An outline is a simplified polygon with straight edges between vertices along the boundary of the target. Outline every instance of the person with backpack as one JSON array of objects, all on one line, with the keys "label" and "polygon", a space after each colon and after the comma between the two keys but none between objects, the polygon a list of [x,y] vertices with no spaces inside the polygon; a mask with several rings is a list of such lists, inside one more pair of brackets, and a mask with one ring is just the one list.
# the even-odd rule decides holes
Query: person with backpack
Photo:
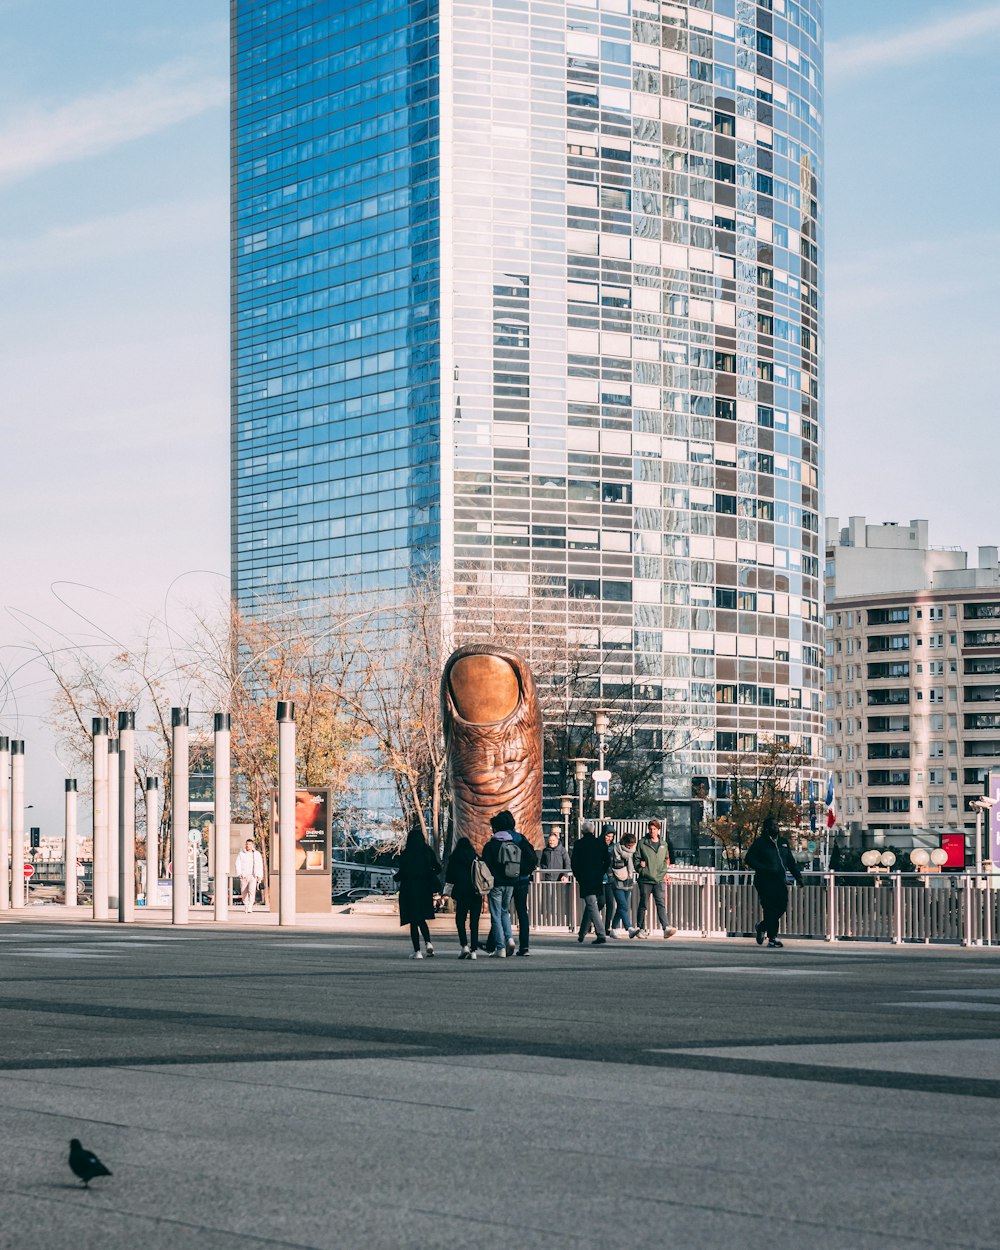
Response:
[{"label": "person with backpack", "polygon": [[488,894],[493,882],[492,876],[483,861],[478,857],[472,844],[468,838],[462,837],[456,844],[448,860],[445,880],[452,885],[452,896],[455,906],[456,926],[461,948],[460,959],[476,960],[479,947],[479,927],[484,895]]},{"label": "person with backpack", "polygon": [[614,914],[608,932],[610,937],[616,937],[625,932],[631,938],[638,930],[632,925],[630,907],[632,891],[636,880],[636,872],[634,860],[637,841],[634,834],[627,833],[609,847],[611,858],[608,874],[608,880],[612,889],[615,907]]},{"label": "person with backpack", "polygon": [[488,896],[493,944],[495,948],[490,953],[490,957],[504,958],[514,953],[515,945],[512,934],[510,907],[515,887],[520,881],[523,837],[514,838],[515,825],[514,818],[508,810],[492,817],[490,822],[493,835],[484,847],[482,857],[493,876],[494,884]]},{"label": "person with backpack", "polygon": [[661,840],[661,824],[655,819],[648,822],[646,836],[639,841],[635,857],[637,863],[640,898],[638,907],[637,928],[633,936],[648,939],[652,931],[646,926],[650,895],[654,900],[664,939],[672,937],[677,931],[668,924],[666,908],[666,881],[671,859],[668,842]]},{"label": "person with backpack", "polygon": [[409,925],[413,952],[410,959],[420,959],[424,957],[420,949],[420,936],[424,939],[427,957],[434,957],[434,952],[427,921],[434,917],[434,899],[441,886],[441,865],[434,851],[427,843],[419,822],[414,822],[409,831],[405,847],[400,856],[395,878],[399,885],[399,904],[400,926]]},{"label": "person with backpack", "polygon": [[582,835],[573,848],[571,859],[572,870],[577,882],[579,893],[584,902],[584,909],[577,940],[582,944],[592,925],[595,932],[595,945],[606,944],[606,932],[601,916],[599,900],[603,895],[603,882],[610,863],[610,854],[603,838],[597,838],[594,824],[588,821],[583,824]]},{"label": "person with backpack", "polygon": [[762,945],[766,934],[769,948],[779,948],[784,945],[777,937],[781,918],[786,912],[789,900],[788,889],[789,880],[801,885],[801,871],[785,838],[781,837],[777,821],[771,814],[764,818],[760,834],[747,851],[745,858],[746,868],[754,870],[754,884],[764,917],[754,928],[757,945]]},{"label": "person with backpack", "polygon": [[[530,921],[528,909],[528,900],[531,878],[538,865],[538,854],[527,837],[515,829],[511,815],[511,833],[521,852],[520,872],[512,893],[512,900],[518,922],[518,942],[516,956],[529,957]],[[510,813],[500,813],[504,815],[510,816]]]}]

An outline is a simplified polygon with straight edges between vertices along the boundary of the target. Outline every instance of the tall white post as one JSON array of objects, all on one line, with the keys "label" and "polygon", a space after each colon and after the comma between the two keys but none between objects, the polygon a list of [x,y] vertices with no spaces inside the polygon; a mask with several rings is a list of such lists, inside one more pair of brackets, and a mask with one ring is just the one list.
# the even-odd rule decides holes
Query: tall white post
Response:
[{"label": "tall white post", "polygon": [[295,769],[296,733],[294,702],[279,701],[277,705],[278,739],[278,791],[277,808],[278,820],[279,926],[294,926],[296,922],[295,810]]},{"label": "tall white post", "polygon": [[230,894],[229,873],[231,803],[231,759],[230,755],[231,717],[229,713],[216,713],[214,717],[214,831],[215,843],[214,866],[214,920],[223,922],[227,920]]},{"label": "tall white post", "polygon": [[188,923],[189,915],[188,834],[189,822],[189,719],[188,708],[171,708],[172,739],[170,819],[172,874],[172,922],[179,925]]},{"label": "tall white post", "polygon": [[120,711],[118,715],[119,747],[118,761],[119,767],[119,814],[117,834],[118,850],[118,918],[121,923],[134,921],[135,897],[135,787],[134,764],[135,738],[135,713],[131,711]]},{"label": "tall white post", "polygon": [[108,761],[109,757],[107,744],[108,718],[98,717],[92,719],[93,757],[93,829],[92,833],[93,881],[93,919],[98,920],[107,920],[109,915],[108,894]]},{"label": "tall white post", "polygon": [[11,740],[11,906],[16,909],[23,908],[25,904],[25,882],[23,871],[25,858],[24,791],[24,740]]},{"label": "tall white post", "polygon": [[146,835],[145,876],[144,888],[146,908],[158,905],[159,893],[158,889],[159,871],[159,781],[157,777],[147,776],[145,782]]},{"label": "tall white post", "polygon": [[11,891],[10,875],[11,831],[10,757],[10,738],[3,735],[0,739],[0,888],[0,911],[6,911],[10,909]]},{"label": "tall white post", "polygon": [[118,853],[119,835],[119,740],[115,737],[108,737],[108,802],[107,806],[108,850],[108,892],[109,910],[118,910],[118,895],[119,857]]},{"label": "tall white post", "polygon": [[65,906],[75,908],[78,904],[78,878],[77,865],[78,843],[78,780],[67,778],[65,782],[65,843],[64,850]]}]

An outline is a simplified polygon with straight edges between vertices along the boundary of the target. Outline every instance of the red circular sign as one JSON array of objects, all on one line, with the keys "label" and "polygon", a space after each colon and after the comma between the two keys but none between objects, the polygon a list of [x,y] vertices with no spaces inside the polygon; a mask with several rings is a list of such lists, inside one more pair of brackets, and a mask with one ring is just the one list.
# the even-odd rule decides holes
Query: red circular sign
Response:
[{"label": "red circular sign", "polygon": [[24,864],[23,869],[23,875],[25,880],[29,879],[34,875],[35,869],[32,864]]}]

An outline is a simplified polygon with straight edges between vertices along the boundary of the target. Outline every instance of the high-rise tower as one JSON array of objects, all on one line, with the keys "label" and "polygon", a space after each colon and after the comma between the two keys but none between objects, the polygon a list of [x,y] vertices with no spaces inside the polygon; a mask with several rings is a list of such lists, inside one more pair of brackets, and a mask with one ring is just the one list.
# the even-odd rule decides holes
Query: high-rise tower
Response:
[{"label": "high-rise tower", "polygon": [[686,717],[685,749],[668,764],[668,792],[689,793],[691,776],[719,777],[724,756],[784,736],[819,762],[821,731],[820,519],[822,477],[822,0],[598,0],[588,5],[545,0],[233,0],[233,586],[243,603],[282,588],[322,592],[332,585],[391,590],[405,587],[416,566],[435,565],[460,614],[482,582],[543,594],[571,628],[587,600],[587,643],[615,654],[602,679],[618,691],[633,687],[665,725]]}]

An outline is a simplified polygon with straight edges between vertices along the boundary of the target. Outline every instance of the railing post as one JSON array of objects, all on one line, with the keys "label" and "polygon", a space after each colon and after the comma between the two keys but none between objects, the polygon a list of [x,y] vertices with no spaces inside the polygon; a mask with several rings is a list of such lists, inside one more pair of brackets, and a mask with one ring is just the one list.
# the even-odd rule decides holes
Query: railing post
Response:
[{"label": "railing post", "polygon": [[901,944],[903,939],[902,896],[902,885],[900,877],[898,873],[892,875],[893,895],[894,923],[892,940],[893,944]]},{"label": "railing post", "polygon": [[962,941],[962,945],[967,947],[973,945],[972,928],[972,903],[971,878],[967,875],[963,880],[964,912],[964,933]]},{"label": "railing post", "polygon": [[833,943],[836,939],[836,874],[828,870],[826,876],[827,908],[828,912],[826,941]]}]

